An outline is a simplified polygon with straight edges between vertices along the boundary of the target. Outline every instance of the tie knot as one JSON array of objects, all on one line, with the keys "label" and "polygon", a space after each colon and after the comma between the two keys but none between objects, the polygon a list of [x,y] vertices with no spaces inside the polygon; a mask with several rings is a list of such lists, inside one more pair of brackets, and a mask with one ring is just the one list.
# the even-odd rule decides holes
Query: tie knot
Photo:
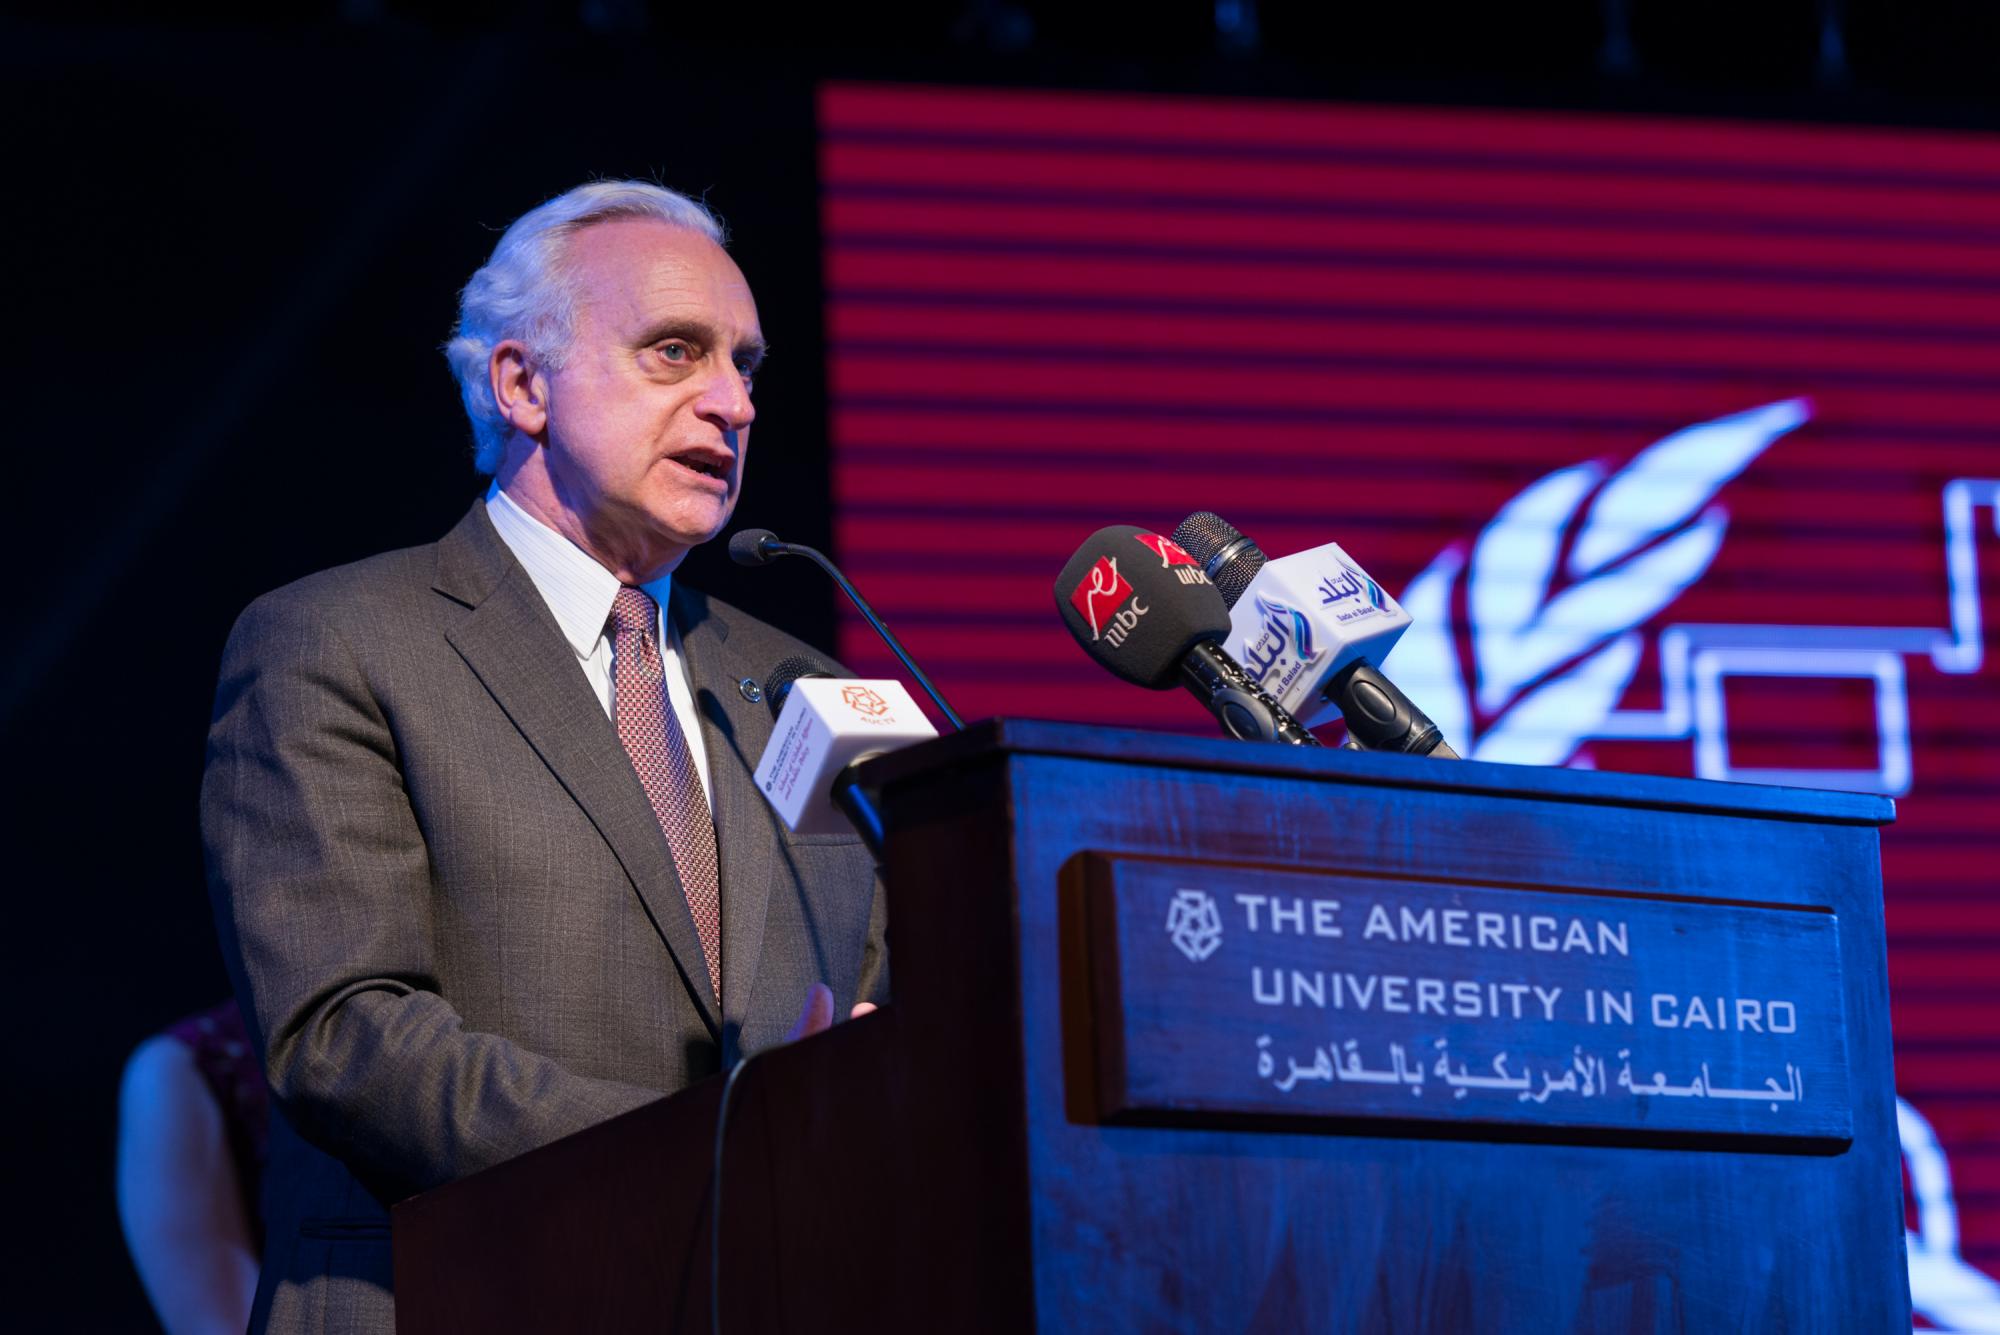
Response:
[{"label": "tie knot", "polygon": [[637,587],[623,586],[615,597],[610,617],[615,631],[619,636],[629,633],[652,634],[657,626],[657,603],[645,592]]}]

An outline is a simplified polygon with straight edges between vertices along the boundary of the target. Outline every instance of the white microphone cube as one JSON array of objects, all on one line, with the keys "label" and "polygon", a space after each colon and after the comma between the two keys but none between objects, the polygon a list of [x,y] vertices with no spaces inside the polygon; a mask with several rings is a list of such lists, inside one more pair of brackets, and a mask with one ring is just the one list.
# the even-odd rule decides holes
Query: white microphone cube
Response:
[{"label": "white microphone cube", "polygon": [[1337,718],[1339,710],[1321,695],[1335,674],[1360,659],[1378,664],[1412,622],[1407,613],[1336,544],[1330,543],[1265,564],[1231,610],[1231,632],[1224,647],[1283,707],[1310,728]]},{"label": "white microphone cube", "polygon": [[833,781],[845,767],[864,758],[937,736],[937,732],[899,681],[802,677],[794,682],[753,779],[789,831],[813,834],[850,833],[854,827],[830,800]]}]

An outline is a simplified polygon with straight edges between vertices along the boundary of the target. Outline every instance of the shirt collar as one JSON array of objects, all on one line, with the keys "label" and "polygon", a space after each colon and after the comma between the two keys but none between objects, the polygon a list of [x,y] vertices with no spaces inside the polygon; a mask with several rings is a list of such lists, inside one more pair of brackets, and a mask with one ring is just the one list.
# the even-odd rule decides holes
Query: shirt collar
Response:
[{"label": "shirt collar", "polygon": [[[616,577],[575,544],[526,511],[496,484],[490,486],[485,499],[488,514],[497,532],[527,572],[579,658],[590,658],[601,640],[621,583]],[[664,610],[671,595],[671,571],[641,586]]]}]

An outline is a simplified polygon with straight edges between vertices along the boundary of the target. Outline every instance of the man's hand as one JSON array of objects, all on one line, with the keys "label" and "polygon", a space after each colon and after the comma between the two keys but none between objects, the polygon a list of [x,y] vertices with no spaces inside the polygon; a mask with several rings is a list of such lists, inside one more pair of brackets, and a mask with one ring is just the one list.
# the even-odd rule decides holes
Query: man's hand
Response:
[{"label": "man's hand", "polygon": [[[831,989],[823,982],[816,982],[809,987],[800,1016],[786,1037],[788,1043],[829,1029],[834,1022],[835,1003]],[[851,1009],[850,1018],[857,1018],[878,1009],[874,1003],[860,1002]]]}]

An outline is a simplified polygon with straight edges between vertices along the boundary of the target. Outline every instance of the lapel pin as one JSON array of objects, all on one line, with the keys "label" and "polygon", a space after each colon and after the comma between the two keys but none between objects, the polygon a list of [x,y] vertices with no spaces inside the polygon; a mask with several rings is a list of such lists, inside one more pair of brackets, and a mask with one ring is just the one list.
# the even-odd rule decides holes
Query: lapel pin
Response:
[{"label": "lapel pin", "polygon": [[759,703],[763,698],[763,692],[756,680],[750,677],[744,677],[739,682],[739,692],[745,700],[753,704]]}]

